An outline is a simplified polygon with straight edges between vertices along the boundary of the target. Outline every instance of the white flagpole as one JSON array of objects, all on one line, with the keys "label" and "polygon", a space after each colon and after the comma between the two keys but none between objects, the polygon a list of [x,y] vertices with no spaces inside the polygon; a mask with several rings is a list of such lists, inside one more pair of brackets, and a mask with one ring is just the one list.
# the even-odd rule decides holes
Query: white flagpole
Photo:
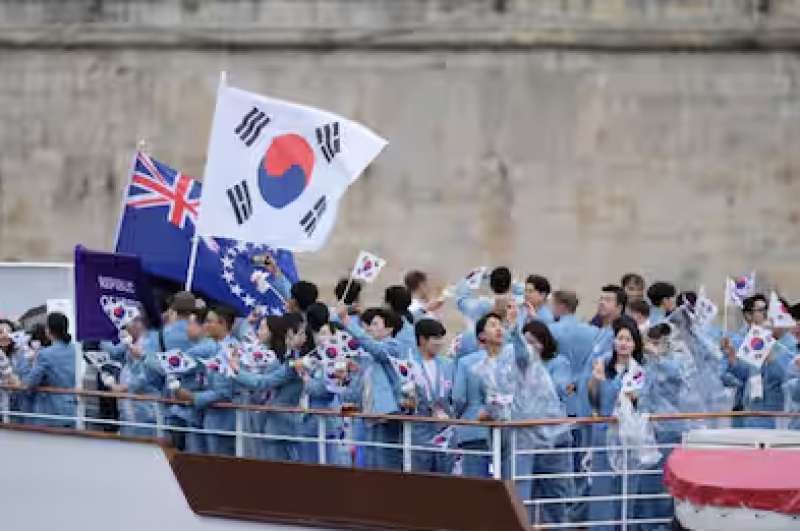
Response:
[{"label": "white flagpole", "polygon": [[[198,230],[200,218],[200,213],[202,213],[202,204],[195,225],[195,233],[192,239],[192,245],[186,278],[185,291],[191,291],[193,280],[200,237]],[[227,85],[227,71],[221,71],[220,74],[217,96],[215,100],[215,108],[218,101],[220,92],[223,87]],[[211,137],[209,137],[209,146],[210,148]],[[213,122],[212,124],[212,132],[213,130]]]},{"label": "white flagpole", "polygon": [[195,231],[195,233],[192,238],[192,244],[188,267],[187,272],[185,288],[186,291],[192,291],[192,286],[193,280],[196,261],[200,238]]},{"label": "white flagpole", "polygon": [[131,160],[125,186],[124,187],[117,227],[115,234],[115,240],[113,246],[113,250],[116,251],[119,239],[122,221],[125,214],[126,204],[129,193],[131,183],[136,164],[136,161],[140,152],[144,152],[147,144],[145,139],[140,139],[137,144],[137,148]]}]

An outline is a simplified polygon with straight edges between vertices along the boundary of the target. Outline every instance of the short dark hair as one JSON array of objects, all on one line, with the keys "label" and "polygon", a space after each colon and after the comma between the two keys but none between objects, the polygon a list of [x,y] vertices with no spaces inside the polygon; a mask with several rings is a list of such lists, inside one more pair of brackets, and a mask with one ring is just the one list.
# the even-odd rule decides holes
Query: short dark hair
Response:
[{"label": "short dark hair", "polygon": [[630,284],[635,284],[644,287],[645,283],[644,277],[637,273],[629,273],[622,275],[620,283],[623,288]]},{"label": "short dark hair", "polygon": [[697,300],[697,296],[696,292],[692,291],[684,291],[679,293],[676,300],[676,304],[679,306],[687,305],[691,307],[695,306]]},{"label": "short dark hair", "polygon": [[417,345],[420,345],[420,338],[443,337],[446,335],[446,330],[442,323],[437,320],[427,318],[423,318],[415,324],[415,333]]},{"label": "short dark hair", "polygon": [[295,333],[299,332],[303,328],[305,324],[305,320],[303,314],[295,312],[291,312],[293,313],[288,313],[283,316],[283,319],[287,329]]},{"label": "short dark hair", "polygon": [[491,271],[489,278],[489,284],[492,291],[496,294],[501,295],[509,292],[511,288],[512,277],[510,269],[504,266],[500,266]]},{"label": "short dark hair", "polygon": [[570,313],[575,313],[577,309],[579,302],[577,295],[574,291],[562,290],[558,290],[553,293],[552,297],[554,302],[561,304],[567,307]]},{"label": "short dark hair", "polygon": [[487,323],[490,318],[495,318],[502,322],[503,318],[499,314],[495,312],[489,312],[476,321],[475,330],[476,337],[480,343],[480,336],[483,332]]},{"label": "short dark hair", "polygon": [[224,323],[226,327],[229,331],[232,330],[234,322],[236,316],[234,310],[227,306],[221,305],[215,305],[209,310],[214,312]]},{"label": "short dark hair", "polygon": [[308,308],[306,312],[306,319],[309,329],[313,332],[318,332],[330,319],[330,313],[328,308],[325,304],[318,302],[313,302]]},{"label": "short dark hair", "polygon": [[427,276],[424,272],[417,270],[412,270],[407,273],[404,277],[404,284],[407,289],[412,293],[418,289],[420,285],[427,281]]},{"label": "short dark hair", "polygon": [[670,326],[667,322],[662,322],[651,327],[647,331],[647,337],[653,340],[657,340],[663,337],[667,337],[671,334],[672,330]]},{"label": "short dark hair", "polygon": [[[335,287],[334,292],[336,299],[341,301],[346,305],[350,305],[359,300],[361,289],[362,291],[362,285],[359,280],[353,279],[341,278],[337,283]],[[345,288],[348,291],[345,293]]]},{"label": "short dark hair", "polygon": [[675,297],[676,293],[676,289],[673,284],[666,282],[659,281],[652,284],[647,290],[647,296],[653,306],[660,306],[664,300],[671,297]]},{"label": "short dark hair", "polygon": [[549,360],[555,357],[557,352],[558,347],[557,342],[547,326],[541,321],[535,319],[528,322],[523,328],[523,333],[531,333],[542,345],[541,357],[545,360]]},{"label": "short dark hair", "polygon": [[315,284],[304,280],[300,280],[292,285],[290,291],[291,297],[295,299],[301,311],[305,312],[308,307],[318,299],[318,289]]},{"label": "short dark hair", "polygon": [[616,296],[616,301],[618,306],[622,306],[623,312],[627,304],[627,296],[624,290],[620,286],[612,284],[602,286],[601,291],[603,292],[610,293],[614,293]]},{"label": "short dark hair", "polygon": [[54,312],[47,315],[47,329],[52,337],[57,340],[67,343],[71,343],[71,337],[68,331],[69,327],[68,318],[63,314],[59,312]]},{"label": "short dark hair", "polygon": [[526,284],[532,285],[535,290],[540,293],[543,293],[548,296],[551,292],[551,286],[549,282],[546,277],[539,275],[533,274],[528,276],[526,280]]},{"label": "short dark hair", "polygon": [[800,321],[800,303],[797,303],[789,307],[790,316],[791,315],[794,320]]},{"label": "short dark hair", "polygon": [[768,301],[765,295],[760,293],[755,294],[755,295],[748,297],[743,300],[743,312],[750,312],[754,311],[756,302],[759,301],[763,301],[768,308]]},{"label": "short dark hair", "polygon": [[413,317],[408,309],[411,304],[412,300],[410,292],[405,286],[398,285],[388,286],[385,290],[384,300],[391,310],[404,317],[410,322],[413,322]]},{"label": "short dark hair", "polygon": [[636,300],[628,303],[627,308],[628,311],[637,313],[646,317],[650,317],[650,307],[646,301],[642,300]]},{"label": "short dark hair", "polygon": [[386,326],[391,328],[393,338],[400,331],[403,325],[401,318],[397,313],[382,307],[373,307],[365,310],[362,314],[361,319],[364,324],[369,325],[375,317],[381,317],[383,320]]}]

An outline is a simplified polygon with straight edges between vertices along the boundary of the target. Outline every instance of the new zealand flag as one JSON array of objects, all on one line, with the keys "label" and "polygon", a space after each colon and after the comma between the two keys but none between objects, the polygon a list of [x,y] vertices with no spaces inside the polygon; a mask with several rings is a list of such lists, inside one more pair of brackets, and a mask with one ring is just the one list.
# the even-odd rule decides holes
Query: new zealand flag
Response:
[{"label": "new zealand flag", "polygon": [[[180,283],[185,283],[201,195],[201,183],[139,152],[136,156],[117,239],[116,252],[138,255],[146,272],[152,276]],[[216,238],[202,238],[199,244],[192,286],[193,290],[211,299],[231,306],[243,315],[256,308],[264,314],[282,314],[283,301],[279,293],[273,287],[267,272],[259,266],[265,254],[272,254],[280,268],[291,282],[298,280],[293,254],[284,250],[274,251],[266,246]]]}]

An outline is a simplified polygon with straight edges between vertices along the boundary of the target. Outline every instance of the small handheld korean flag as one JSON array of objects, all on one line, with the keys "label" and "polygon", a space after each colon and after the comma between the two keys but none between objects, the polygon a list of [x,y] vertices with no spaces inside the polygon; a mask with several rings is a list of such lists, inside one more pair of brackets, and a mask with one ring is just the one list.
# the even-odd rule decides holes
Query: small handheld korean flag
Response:
[{"label": "small handheld korean flag", "polygon": [[707,296],[705,289],[702,285],[698,291],[697,298],[694,307],[694,314],[696,323],[701,326],[704,326],[713,322],[718,313],[718,309],[714,302]]},{"label": "small handheld korean flag", "polygon": [[756,278],[756,274],[754,270],[748,275],[743,275],[733,278],[728,278],[726,282],[726,305],[742,307],[744,299],[755,294]]},{"label": "small handheld korean flag", "polygon": [[380,272],[386,264],[387,261],[371,253],[362,250],[358,256],[351,274],[352,279],[364,280],[365,282],[370,283],[376,279]]},{"label": "small handheld korean flag", "polygon": [[323,246],[334,225],[338,202],[347,189],[384,148],[387,142],[362,125],[326,111],[266,97],[228,86],[223,77],[218,92],[203,182],[197,228],[199,234],[264,244],[293,251],[315,251]]},{"label": "small handheld korean flag", "polygon": [[785,328],[790,329],[796,327],[796,322],[792,317],[788,309],[779,298],[776,292],[772,291],[768,309],[768,318],[772,323],[773,328]]},{"label": "small handheld korean flag", "polygon": [[481,266],[473,269],[465,275],[465,280],[469,288],[475,290],[480,288],[482,282],[485,277],[488,270],[488,266]]},{"label": "small handheld korean flag", "polygon": [[738,351],[737,356],[758,368],[760,368],[769,354],[775,341],[770,331],[763,327],[754,325],[751,326]]}]

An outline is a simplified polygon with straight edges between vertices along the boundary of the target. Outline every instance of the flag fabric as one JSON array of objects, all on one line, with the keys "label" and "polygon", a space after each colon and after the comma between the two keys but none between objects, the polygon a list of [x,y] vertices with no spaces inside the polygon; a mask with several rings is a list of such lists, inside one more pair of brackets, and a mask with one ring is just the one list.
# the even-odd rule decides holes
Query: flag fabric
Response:
[{"label": "flag fabric", "polygon": [[796,326],[796,322],[792,317],[788,309],[780,299],[775,291],[771,292],[768,310],[768,319],[771,321],[773,328],[793,328]]},{"label": "flag fabric", "polygon": [[295,251],[314,251],[322,247],[334,225],[339,199],[386,145],[386,141],[362,125],[322,110],[266,97],[228,86],[223,81],[219,88],[208,151],[198,225],[200,234],[258,243]]},{"label": "flag fabric", "polygon": [[75,249],[75,271],[76,333],[78,340],[113,340],[119,338],[119,332],[136,317],[140,315],[140,307],[158,324],[158,312],[152,299],[152,294],[138,256],[91,251],[79,245]]},{"label": "flag fabric", "polygon": [[[148,274],[184,284],[186,278],[202,188],[199,182],[141,152],[137,151],[123,209],[116,246],[117,252],[135,254],[141,258],[142,267]],[[284,300],[271,283],[270,275],[261,266],[265,254],[272,254],[277,264],[290,281],[297,281],[297,274],[292,253],[284,250],[274,250],[264,245],[240,242],[225,239],[201,238],[197,252],[192,289],[215,301],[229,305],[242,315],[255,309],[264,314],[281,314]]]},{"label": "flag fabric", "polygon": [[467,274],[465,277],[466,282],[470,289],[476,290],[480,288],[482,282],[485,277],[488,270],[488,266],[481,266],[473,269],[469,272]]},{"label": "flag fabric", "polygon": [[707,295],[704,286],[701,286],[698,291],[697,298],[694,307],[694,311],[695,321],[701,326],[705,326],[713,322],[718,314],[718,309],[716,305]]},{"label": "flag fabric", "polygon": [[363,280],[368,283],[372,283],[378,276],[380,272],[385,266],[387,261],[371,253],[362,250],[359,254],[353,268],[351,275],[351,279]]},{"label": "flag fabric", "polygon": [[743,275],[733,278],[728,278],[726,282],[726,293],[725,295],[726,305],[734,305],[739,307],[743,307],[743,299],[754,295],[756,290],[756,274],[754,270],[748,275]]},{"label": "flag fabric", "polygon": [[770,352],[775,340],[769,330],[760,326],[751,326],[736,355],[758,368],[760,368]]}]

